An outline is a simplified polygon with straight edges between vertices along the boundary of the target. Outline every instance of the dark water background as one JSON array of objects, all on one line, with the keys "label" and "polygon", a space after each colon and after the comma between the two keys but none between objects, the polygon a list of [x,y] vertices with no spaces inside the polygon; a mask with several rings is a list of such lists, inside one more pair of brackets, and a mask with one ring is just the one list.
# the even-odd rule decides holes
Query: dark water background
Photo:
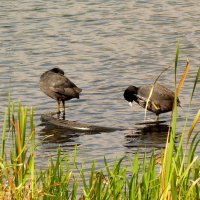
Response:
[{"label": "dark water background", "polygon": [[[178,38],[180,39],[180,57],[178,71],[178,79],[183,72],[187,57],[189,57],[191,65],[190,71],[179,96],[182,107],[178,111],[178,131],[182,130],[197,70],[200,63],[200,0],[157,1],[136,1],[129,0],[119,1],[115,0],[109,1],[73,1],[57,0],[45,1],[39,0],[35,1],[26,0],[22,1],[1,1],[0,10],[0,128],[1,131],[4,113],[7,106],[8,93],[10,92],[12,101],[21,101],[23,105],[35,107],[36,141],[38,145],[36,156],[36,163],[39,168],[47,165],[47,161],[50,155],[55,155],[58,147],[62,148],[63,154],[72,155],[75,145],[78,145],[77,159],[80,163],[83,159],[88,163],[96,158],[98,167],[103,165],[104,154],[110,163],[117,157],[130,154],[131,158],[136,151],[149,152],[153,149],[158,149],[165,146],[166,136],[170,118],[170,113],[160,115],[161,119],[166,121],[162,126],[136,125],[144,120],[144,111],[136,103],[132,111],[123,98],[123,90],[131,84],[138,86],[151,83],[164,68],[174,64],[175,51]],[[41,92],[38,86],[39,76],[45,71],[56,66],[64,70],[67,77],[83,89],[80,100],[72,100],[66,103],[66,119],[104,126],[125,128],[127,130],[108,133],[84,134],[48,126],[41,125],[40,117],[42,113],[56,109],[56,103]],[[200,87],[198,83],[194,96],[188,122],[190,124],[200,106]],[[174,72],[171,68],[161,77],[159,82],[174,90]],[[147,118],[154,119],[155,115],[148,112]],[[44,140],[47,135],[53,136]],[[199,130],[199,123],[195,130]]]}]

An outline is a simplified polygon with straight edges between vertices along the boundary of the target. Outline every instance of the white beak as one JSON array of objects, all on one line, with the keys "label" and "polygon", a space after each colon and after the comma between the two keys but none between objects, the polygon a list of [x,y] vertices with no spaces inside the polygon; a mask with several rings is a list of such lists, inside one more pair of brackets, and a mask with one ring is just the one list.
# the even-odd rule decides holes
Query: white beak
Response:
[{"label": "white beak", "polygon": [[131,102],[129,102],[130,107],[132,108],[133,107],[133,103]]}]

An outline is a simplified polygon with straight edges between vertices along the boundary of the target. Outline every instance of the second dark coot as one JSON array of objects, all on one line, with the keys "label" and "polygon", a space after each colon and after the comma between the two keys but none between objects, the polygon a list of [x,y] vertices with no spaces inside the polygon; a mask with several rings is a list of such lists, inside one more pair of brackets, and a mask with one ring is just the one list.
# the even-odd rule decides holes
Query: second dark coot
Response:
[{"label": "second dark coot", "polygon": [[82,89],[79,88],[71,81],[65,76],[64,75],[64,71],[58,68],[54,68],[52,69],[47,71],[42,74],[40,78],[39,85],[41,90],[48,96],[56,100],[57,102],[57,111],[58,115],[61,111],[60,108],[60,103],[62,102],[63,113],[65,114],[65,101],[75,98],[79,99],[79,96],[82,90]]},{"label": "second dark coot", "polygon": [[[174,100],[175,94],[169,89],[164,86],[157,83],[154,86],[153,91],[148,104],[147,109],[147,110],[155,113],[156,115],[156,120],[160,119],[159,118],[159,114],[164,113],[171,111],[172,111],[173,107]],[[129,86],[124,92],[124,96],[125,100],[127,100],[131,106],[133,101],[137,102],[138,104],[144,108],[146,107],[147,100],[149,96],[151,89],[153,85],[149,84],[150,85],[145,85],[141,87]],[[177,99],[177,105],[180,106],[180,102],[178,98]]]}]

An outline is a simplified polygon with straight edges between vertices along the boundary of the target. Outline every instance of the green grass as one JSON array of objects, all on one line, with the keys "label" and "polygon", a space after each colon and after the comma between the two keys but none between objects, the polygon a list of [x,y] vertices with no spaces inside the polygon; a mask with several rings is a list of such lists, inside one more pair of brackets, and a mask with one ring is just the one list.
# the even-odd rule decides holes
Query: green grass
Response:
[{"label": "green grass", "polygon": [[[157,156],[153,150],[149,159],[145,153],[142,159],[139,153],[135,154],[133,158],[127,157],[123,157],[115,161],[111,168],[108,164],[106,158],[104,158],[104,166],[101,171],[96,172],[96,165],[95,160],[92,164],[89,173],[84,172],[84,165],[80,166],[76,165],[76,148],[75,150],[73,162],[65,155],[61,155],[61,150],[57,149],[57,156],[55,160],[50,157],[48,167],[44,170],[35,169],[35,151],[37,147],[35,139],[34,110],[25,108],[19,103],[17,107],[9,100],[8,107],[4,118],[4,122],[2,130],[2,136],[0,158],[0,199],[75,199],[108,200],[129,199],[133,200],[148,199],[164,199],[188,199],[193,200],[200,199],[200,165],[196,151],[200,141],[198,138],[200,131],[194,129],[200,116],[200,111],[199,109],[191,124],[188,124],[188,114],[186,114],[185,124],[177,142],[175,144],[175,137],[177,134],[177,111],[176,100],[174,103],[174,108],[172,113],[171,128],[169,131],[165,149]],[[188,61],[185,70],[185,71],[177,87],[176,93],[177,97],[182,86],[187,74],[189,67]],[[200,74],[200,67],[195,78],[188,111],[192,105],[192,99]],[[175,83],[177,83],[176,77],[179,49],[178,44],[175,60]],[[124,159],[129,160],[129,165],[124,166]],[[6,151],[7,143],[11,144],[10,150]],[[186,137],[186,145],[182,143]]]}]

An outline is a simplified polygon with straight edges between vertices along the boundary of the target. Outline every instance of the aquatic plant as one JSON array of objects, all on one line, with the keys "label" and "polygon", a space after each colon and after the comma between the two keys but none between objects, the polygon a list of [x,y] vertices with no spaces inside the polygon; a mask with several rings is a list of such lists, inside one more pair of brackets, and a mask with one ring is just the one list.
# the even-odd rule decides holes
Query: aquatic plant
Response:
[{"label": "aquatic plant", "polygon": [[[1,165],[1,169],[0,167],[1,174],[0,178],[1,182],[0,183],[2,190],[6,194],[10,194],[9,196],[13,197],[12,195],[18,198],[26,196],[29,197],[33,197],[35,190],[35,175],[34,171],[35,171],[34,161],[35,141],[35,127],[34,123],[33,118],[34,113],[32,107],[30,110],[29,117],[29,129],[27,130],[27,124],[28,124],[27,120],[28,116],[27,113],[28,109],[23,107],[22,107],[20,103],[18,105],[17,111],[16,113],[14,104],[10,105],[10,99],[9,101],[7,115],[5,115],[3,129],[2,138],[1,159],[0,157]],[[9,156],[6,154],[5,145],[7,141],[11,142],[10,154]],[[27,136],[28,131],[29,133]]]}]

